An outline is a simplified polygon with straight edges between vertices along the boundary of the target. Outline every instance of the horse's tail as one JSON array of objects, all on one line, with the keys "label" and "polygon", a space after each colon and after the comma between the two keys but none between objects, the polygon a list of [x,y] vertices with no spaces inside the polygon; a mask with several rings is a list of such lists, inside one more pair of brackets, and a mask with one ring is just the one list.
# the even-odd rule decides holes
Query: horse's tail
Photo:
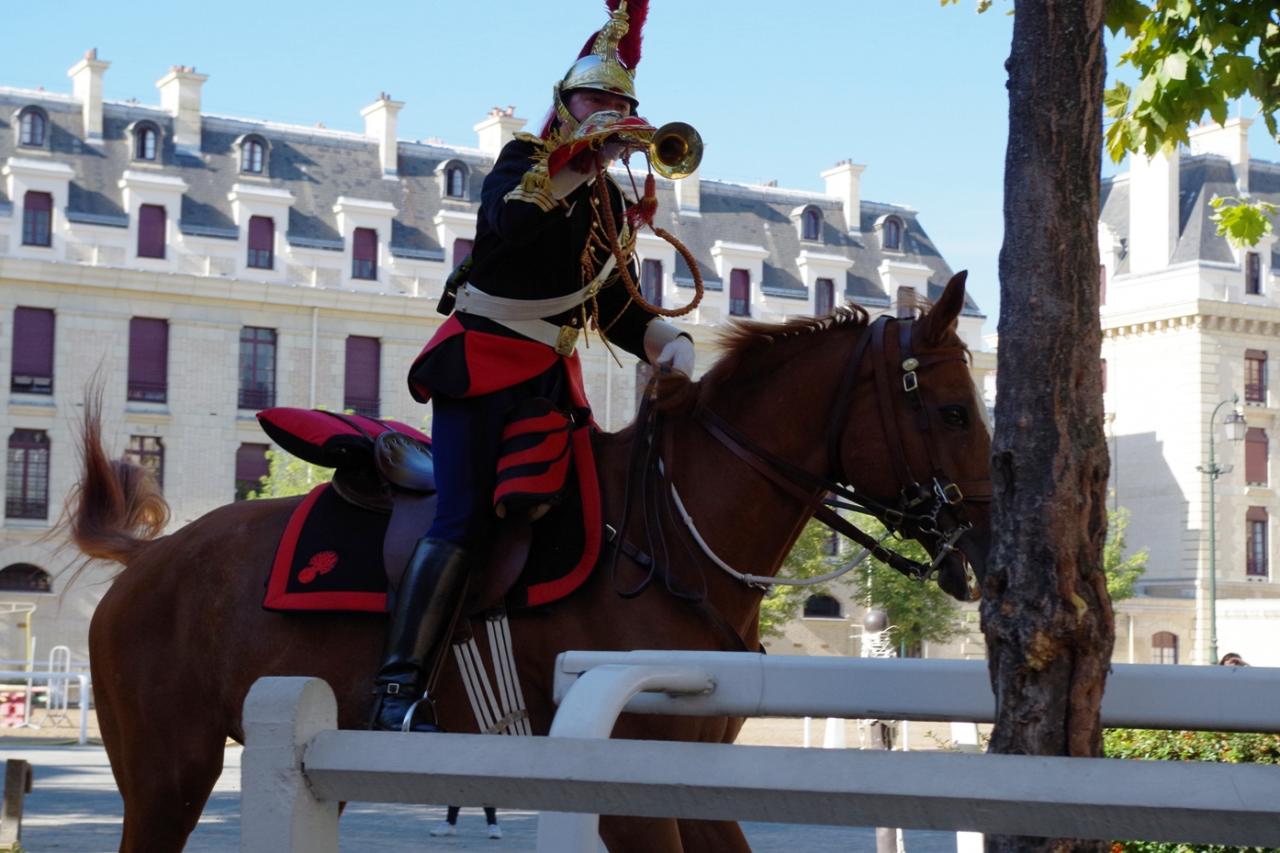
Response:
[{"label": "horse's tail", "polygon": [[127,565],[135,554],[151,539],[159,535],[169,520],[170,510],[154,477],[142,467],[124,460],[111,460],[102,444],[101,409],[101,387],[86,395],[84,416],[80,434],[80,445],[83,467],[81,479],[69,494],[65,505],[62,524],[71,542],[88,558],[114,561]]}]

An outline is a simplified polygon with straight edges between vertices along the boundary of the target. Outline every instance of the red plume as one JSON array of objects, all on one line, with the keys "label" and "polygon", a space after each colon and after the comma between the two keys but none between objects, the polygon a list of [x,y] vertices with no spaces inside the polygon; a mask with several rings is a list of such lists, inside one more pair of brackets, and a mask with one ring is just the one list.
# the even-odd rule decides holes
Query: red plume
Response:
[{"label": "red plume", "polygon": [[591,54],[596,38],[600,35],[598,30],[590,36],[589,36],[577,58],[581,59]]},{"label": "red plume", "polygon": [[[618,53],[621,63],[634,72],[641,57],[642,31],[647,17],[648,7],[648,0],[630,0],[627,4],[627,10],[629,18],[629,26],[628,31],[619,44]],[[617,8],[620,0],[608,0],[607,4],[611,11]]]}]

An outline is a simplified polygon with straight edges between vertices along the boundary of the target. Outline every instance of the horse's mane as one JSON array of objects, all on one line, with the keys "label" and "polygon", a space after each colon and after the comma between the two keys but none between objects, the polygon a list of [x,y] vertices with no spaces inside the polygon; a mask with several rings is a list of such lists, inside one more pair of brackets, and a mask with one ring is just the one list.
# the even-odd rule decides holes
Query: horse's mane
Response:
[{"label": "horse's mane", "polygon": [[869,314],[863,307],[852,303],[835,308],[830,314],[818,317],[800,316],[776,324],[753,320],[736,319],[719,334],[722,355],[702,379],[703,386],[714,387],[743,369],[747,361],[761,351],[776,344],[846,326],[865,327],[869,322]]}]

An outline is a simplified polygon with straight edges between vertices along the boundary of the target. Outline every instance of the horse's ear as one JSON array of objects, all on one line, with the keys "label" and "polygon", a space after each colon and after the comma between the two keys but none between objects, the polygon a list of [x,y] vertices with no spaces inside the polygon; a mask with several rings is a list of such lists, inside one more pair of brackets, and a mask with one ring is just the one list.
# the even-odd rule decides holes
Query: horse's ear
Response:
[{"label": "horse's ear", "polygon": [[967,278],[967,271],[961,271],[953,276],[946,286],[941,296],[922,319],[922,338],[927,344],[934,345],[938,344],[946,332],[953,327],[965,303],[965,282]]}]

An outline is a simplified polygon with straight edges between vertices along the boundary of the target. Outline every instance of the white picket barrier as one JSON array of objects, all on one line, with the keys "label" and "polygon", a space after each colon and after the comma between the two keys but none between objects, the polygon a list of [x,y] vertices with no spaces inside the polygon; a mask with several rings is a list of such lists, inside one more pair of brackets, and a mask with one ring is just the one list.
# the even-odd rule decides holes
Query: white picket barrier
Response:
[{"label": "white picket barrier", "polygon": [[[606,740],[620,711],[670,714],[873,717],[893,719],[990,721],[994,710],[985,667],[981,662],[778,657],[728,653],[633,652],[629,653],[568,653],[557,660],[556,693],[563,698],[549,739],[337,731],[333,691],[316,679],[263,679],[253,686],[245,705],[246,746],[242,767],[242,853],[336,852],[338,801],[423,803],[476,802],[540,810],[539,851],[597,851],[597,814],[707,818],[1110,839],[1142,839],[1280,847],[1274,803],[1280,802],[1280,767],[924,752],[898,753]],[[1106,725],[1245,731],[1280,731],[1280,669],[1116,665],[1102,708]]]},{"label": "white picket barrier", "polygon": [[[0,682],[21,680],[25,685],[27,712],[29,717],[33,691],[32,686],[33,682],[48,682],[50,692],[62,691],[62,699],[61,710],[66,711],[66,697],[70,680],[75,679],[79,686],[79,700],[80,718],[78,744],[85,745],[88,741],[88,714],[91,696],[90,691],[90,676],[86,673],[73,673],[65,670],[53,671],[29,671],[14,670],[0,672]],[[17,689],[23,689],[20,685]],[[33,727],[39,727],[29,723]]]}]

